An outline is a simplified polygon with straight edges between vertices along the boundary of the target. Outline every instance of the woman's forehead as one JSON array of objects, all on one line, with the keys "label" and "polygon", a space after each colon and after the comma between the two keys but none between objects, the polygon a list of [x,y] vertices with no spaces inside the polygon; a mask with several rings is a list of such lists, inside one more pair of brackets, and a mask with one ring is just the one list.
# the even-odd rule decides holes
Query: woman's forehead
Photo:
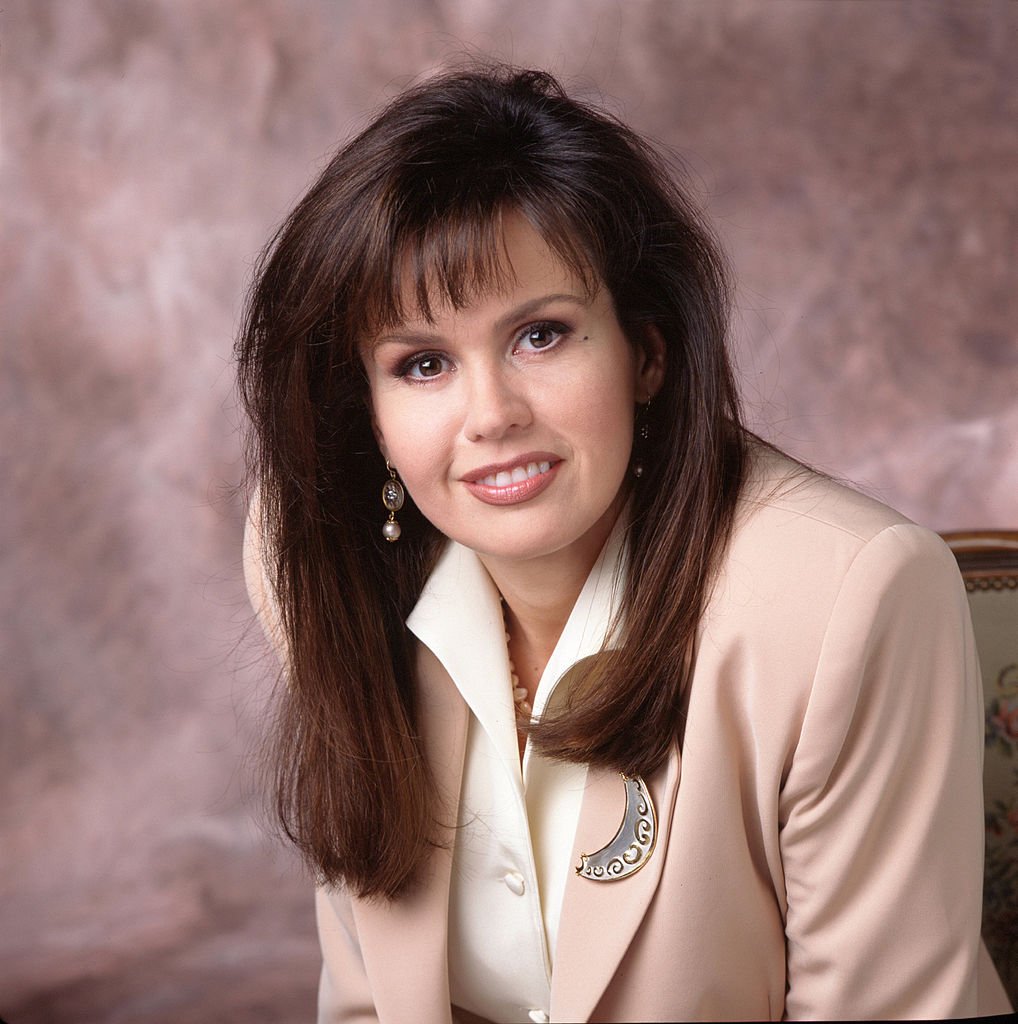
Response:
[{"label": "woman's forehead", "polygon": [[588,262],[581,260],[577,246],[571,241],[554,246],[521,214],[511,213],[494,225],[498,230],[485,238],[475,236],[470,247],[456,252],[439,245],[409,247],[402,253],[392,302],[376,329],[390,329],[400,325],[431,324],[439,316],[477,306],[493,306],[503,303],[511,304],[527,294],[569,294],[592,298],[601,288],[600,277]]}]

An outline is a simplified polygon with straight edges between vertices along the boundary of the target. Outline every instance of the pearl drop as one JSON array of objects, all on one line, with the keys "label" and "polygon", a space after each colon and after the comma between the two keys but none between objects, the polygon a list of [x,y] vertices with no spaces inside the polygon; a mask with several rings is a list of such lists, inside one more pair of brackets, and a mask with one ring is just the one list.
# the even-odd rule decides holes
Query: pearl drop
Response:
[{"label": "pearl drop", "polygon": [[383,525],[382,530],[383,536],[387,542],[395,542],[401,536],[401,527],[397,522],[391,521],[386,521]]}]

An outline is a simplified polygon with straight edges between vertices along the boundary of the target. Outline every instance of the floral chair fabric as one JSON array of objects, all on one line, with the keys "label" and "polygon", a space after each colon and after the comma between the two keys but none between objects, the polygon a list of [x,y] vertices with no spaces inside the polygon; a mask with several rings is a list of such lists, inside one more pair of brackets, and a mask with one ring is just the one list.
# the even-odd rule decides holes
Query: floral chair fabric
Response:
[{"label": "floral chair fabric", "polygon": [[966,585],[982,671],[986,716],[984,784],[986,832],[983,937],[1013,1005],[1018,1006],[1018,532],[980,531],[944,535],[958,560]]}]

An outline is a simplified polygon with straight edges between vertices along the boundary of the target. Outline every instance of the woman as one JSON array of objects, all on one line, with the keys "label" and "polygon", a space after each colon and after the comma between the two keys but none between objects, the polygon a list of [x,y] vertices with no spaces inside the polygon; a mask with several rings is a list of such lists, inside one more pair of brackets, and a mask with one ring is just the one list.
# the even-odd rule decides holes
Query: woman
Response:
[{"label": "woman", "polygon": [[812,473],[752,438],[742,427],[726,348],[727,294],[722,261],[708,231],[648,146],[617,121],[568,98],[548,75],[498,67],[438,76],[400,96],[336,156],[272,241],[259,268],[239,349],[240,383],[253,426],[252,467],[261,497],[252,507],[246,557],[253,599],[287,664],[273,752],[279,820],[318,876],[318,919],[323,959],[319,1021],[562,1020],[945,1017],[976,1013],[981,879],[981,699],[963,592],[950,555],[936,538],[887,508]]}]

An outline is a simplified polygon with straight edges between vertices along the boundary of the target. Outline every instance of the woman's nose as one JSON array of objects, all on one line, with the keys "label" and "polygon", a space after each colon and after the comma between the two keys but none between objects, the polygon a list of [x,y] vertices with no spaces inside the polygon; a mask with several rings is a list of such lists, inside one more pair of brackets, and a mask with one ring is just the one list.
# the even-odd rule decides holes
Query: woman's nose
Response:
[{"label": "woman's nose", "polygon": [[467,390],[467,406],[464,421],[464,435],[471,441],[498,440],[512,430],[528,426],[532,420],[530,404],[518,382],[511,379],[511,372],[500,368],[473,375]]}]

